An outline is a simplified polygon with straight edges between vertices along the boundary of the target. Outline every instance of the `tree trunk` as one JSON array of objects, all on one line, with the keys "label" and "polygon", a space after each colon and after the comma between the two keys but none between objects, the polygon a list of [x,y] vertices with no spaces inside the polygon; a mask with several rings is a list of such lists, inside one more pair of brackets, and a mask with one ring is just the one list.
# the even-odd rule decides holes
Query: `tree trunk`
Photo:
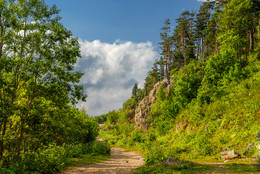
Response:
[{"label": "tree trunk", "polygon": [[254,29],[252,29],[249,34],[250,36],[249,35],[250,39],[250,51],[253,51],[254,49]]},{"label": "tree trunk", "polygon": [[201,46],[201,54],[203,61],[203,65],[205,62],[205,56],[204,51],[205,53],[203,38],[202,40],[201,43],[202,41]]},{"label": "tree trunk", "polygon": [[[12,161],[14,165],[19,159],[20,157],[21,148],[24,136],[24,134],[23,127],[22,128],[21,126],[20,134],[20,135],[17,146],[16,151],[14,154],[13,161]],[[22,126],[23,126],[23,124],[22,122],[21,125]]]},{"label": "tree trunk", "polygon": [[167,81],[170,82],[169,73],[169,67],[170,53],[169,54],[170,50],[169,52],[169,46],[167,42],[165,45],[165,54],[166,68],[166,73]]},{"label": "tree trunk", "polygon": [[7,123],[5,122],[4,122],[3,127],[0,143],[0,162],[3,158],[4,146],[4,135],[5,137]]}]

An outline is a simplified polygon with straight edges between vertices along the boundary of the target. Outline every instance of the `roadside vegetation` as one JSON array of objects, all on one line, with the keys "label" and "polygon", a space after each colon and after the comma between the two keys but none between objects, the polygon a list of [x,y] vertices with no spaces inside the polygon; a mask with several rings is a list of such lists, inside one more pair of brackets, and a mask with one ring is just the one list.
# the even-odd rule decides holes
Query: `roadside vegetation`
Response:
[{"label": "roadside vegetation", "polygon": [[108,156],[110,151],[108,146],[94,141],[98,133],[98,127],[97,122],[86,114],[84,110],[78,110],[75,105],[80,101],[85,101],[86,96],[83,92],[83,86],[78,84],[83,73],[74,71],[74,65],[80,56],[79,45],[78,40],[60,22],[59,11],[56,6],[48,7],[43,0],[2,0],[0,3],[0,173],[24,174],[29,173],[56,173],[62,169],[76,162],[73,158],[83,158],[87,156]]}]

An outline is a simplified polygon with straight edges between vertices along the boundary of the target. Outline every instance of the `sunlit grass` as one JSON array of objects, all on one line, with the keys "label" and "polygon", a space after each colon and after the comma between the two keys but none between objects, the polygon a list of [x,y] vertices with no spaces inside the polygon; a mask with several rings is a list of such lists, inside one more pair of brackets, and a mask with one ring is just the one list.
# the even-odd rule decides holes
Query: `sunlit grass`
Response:
[{"label": "sunlit grass", "polygon": [[257,163],[257,161],[252,162],[248,161],[243,161],[244,163],[238,160],[234,161],[230,161],[226,163],[210,163],[208,160],[207,163],[203,163],[203,161],[199,160],[198,163],[194,162],[185,161],[181,161],[175,162],[169,165],[165,164],[160,164],[149,166],[144,166],[137,169],[134,173],[137,174],[149,173],[154,174],[152,173],[157,174],[161,173],[165,174],[176,173],[184,174],[195,173],[193,174],[200,173],[218,173],[220,174],[225,173],[234,174],[236,173],[255,174],[260,172],[260,169]]},{"label": "sunlit grass", "polygon": [[93,164],[101,162],[108,160],[110,156],[96,155],[92,156],[94,155],[84,155],[83,158],[73,158],[71,164],[70,162],[70,166],[77,166],[86,165]]},{"label": "sunlit grass", "polygon": [[72,158],[70,162],[69,162],[64,170],[73,168],[87,165],[98,163],[108,160],[111,157],[107,155],[93,155],[87,154],[85,155],[81,158]]}]

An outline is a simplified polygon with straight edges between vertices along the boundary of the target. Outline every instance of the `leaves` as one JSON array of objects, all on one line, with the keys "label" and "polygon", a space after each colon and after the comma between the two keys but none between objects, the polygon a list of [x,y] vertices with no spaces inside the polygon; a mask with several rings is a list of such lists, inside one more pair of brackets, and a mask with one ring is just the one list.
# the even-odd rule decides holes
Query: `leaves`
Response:
[{"label": "leaves", "polygon": [[[3,162],[7,164],[14,163],[19,160],[20,155],[28,150],[34,150],[50,142],[66,143],[71,142],[87,142],[93,140],[97,133],[95,122],[91,120],[85,115],[75,109],[70,107],[69,104],[75,104],[81,100],[85,100],[86,96],[83,92],[84,88],[78,84],[83,73],[74,71],[74,65],[80,56],[79,45],[78,40],[72,36],[72,33],[59,22],[60,18],[58,15],[59,11],[56,6],[50,8],[41,0],[6,0],[0,2],[0,74],[0,80],[1,84],[0,93],[0,118],[0,136],[0,160],[9,159]],[[63,116],[70,125],[61,121],[57,115]],[[66,126],[70,131],[62,129],[64,134],[56,130]],[[50,137],[53,135],[59,136],[59,140]],[[67,138],[72,134],[76,137],[73,139]],[[77,124],[74,122],[82,122],[82,124]],[[63,113],[65,109],[68,113]],[[77,133],[72,131],[74,128]]]}]

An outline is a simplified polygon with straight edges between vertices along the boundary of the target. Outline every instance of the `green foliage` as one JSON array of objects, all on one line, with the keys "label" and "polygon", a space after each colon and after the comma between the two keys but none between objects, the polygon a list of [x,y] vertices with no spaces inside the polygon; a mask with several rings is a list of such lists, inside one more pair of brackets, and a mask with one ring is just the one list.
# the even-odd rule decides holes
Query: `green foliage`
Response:
[{"label": "green foliage", "polygon": [[91,150],[85,151],[88,153],[94,154],[97,155],[105,155],[109,156],[110,154],[110,147],[102,143],[98,142],[93,142],[93,146],[92,144],[91,148],[92,146]]},{"label": "green foliage", "polygon": [[164,149],[158,144],[153,144],[153,146],[149,145],[151,146],[146,147],[146,153],[147,151],[145,161],[147,165],[155,164],[160,162],[166,159],[167,158],[165,154],[166,153],[165,149]]},{"label": "green foliage", "polygon": [[[245,54],[254,49],[254,36],[255,28],[259,21],[256,16],[259,16],[259,11],[256,10],[254,4],[253,6],[253,1],[249,0],[232,0],[226,4],[222,11],[219,14],[219,19],[218,17],[219,25],[219,30],[218,39],[223,49],[232,49],[232,50],[237,58],[241,59],[241,56]],[[250,33],[251,36],[249,38],[247,33]]]},{"label": "green foliage", "polygon": [[27,0],[21,1],[5,0],[0,2],[1,9],[0,14],[0,38],[1,42],[0,47],[0,89],[0,163],[7,165],[16,163],[25,152],[32,152],[49,144],[54,143],[60,144],[74,142],[88,142],[94,139],[97,133],[96,124],[87,117],[69,105],[75,105],[80,100],[85,100],[86,96],[83,92],[83,87],[78,84],[83,73],[74,71],[74,65],[80,56],[79,44],[77,38],[74,38],[71,32],[64,27],[60,22],[59,11],[56,6],[50,7],[42,0]]},{"label": "green foliage", "polygon": [[[238,162],[240,160],[235,160],[236,163],[232,162],[229,162],[225,164],[208,164],[208,161],[202,161],[196,160],[192,162],[183,160],[174,160],[172,164],[168,165],[167,164],[155,165],[150,166],[146,165],[139,168],[133,173],[138,174],[143,174],[147,173],[156,174],[184,174],[199,173],[203,174],[214,173],[258,173],[259,169],[257,164],[242,164]],[[250,161],[245,161],[248,162]]]},{"label": "green foliage", "polygon": [[[248,72],[247,76],[242,76],[241,80],[233,80],[237,77],[229,81],[232,83],[225,83],[228,93],[220,98],[217,98],[209,103],[199,104],[194,97],[185,107],[174,106],[172,101],[168,99],[172,94],[163,100],[159,99],[151,106],[151,115],[149,119],[151,122],[151,127],[146,131],[130,129],[128,133],[122,136],[122,130],[119,130],[120,124],[114,126],[111,130],[103,131],[102,135],[109,142],[113,141],[113,144],[125,147],[132,147],[144,151],[146,164],[152,165],[160,162],[168,158],[190,159],[207,158],[212,161],[221,161],[220,154],[223,148],[230,147],[229,150],[235,150],[243,153],[248,144],[255,141],[259,131],[259,116],[260,106],[258,100],[260,96],[259,62],[254,62],[245,67],[245,72]],[[251,148],[248,156],[256,157],[257,153],[256,148]],[[176,113],[173,108],[179,108]],[[176,79],[176,81],[183,81],[183,79]],[[125,127],[132,124],[121,125]],[[199,73],[199,71],[193,71]],[[161,88],[161,92],[164,90]]]},{"label": "green foliage", "polygon": [[163,87],[162,84],[159,88],[158,93],[158,100],[164,101],[166,98],[165,92]]},{"label": "green foliage", "polygon": [[41,149],[38,150],[34,152],[28,152],[24,154],[21,160],[22,161],[19,165],[22,167],[22,171],[28,171],[40,173],[56,173],[65,166],[66,162],[68,162],[66,149],[64,147],[54,146],[43,150]]},{"label": "green foliage", "polygon": [[142,134],[142,131],[136,131],[132,132],[132,133],[130,137],[130,142],[133,143],[143,143],[144,141]]},{"label": "green foliage", "polygon": [[67,145],[59,146],[55,145],[51,145],[48,147],[43,149],[39,149],[35,151],[29,151],[22,155],[22,158],[14,165],[8,168],[0,168],[0,172],[9,173],[19,173],[23,174],[32,173],[40,173],[47,174],[56,173],[70,164],[73,158],[80,158],[85,157],[83,156],[87,154],[96,155],[104,155],[106,156],[110,154],[110,148],[102,143],[98,142],[93,142],[85,144]]},{"label": "green foliage", "polygon": [[65,147],[67,152],[69,156],[69,157],[74,158],[79,158],[83,157],[84,154],[99,155],[110,155],[110,148],[104,144],[99,142],[94,141],[86,144],[76,144],[66,145]]},{"label": "green foliage", "polygon": [[202,135],[204,136],[199,136],[196,143],[195,149],[198,154],[198,155],[203,156],[210,156],[213,152],[214,146],[211,142],[207,136],[208,135]]},{"label": "green foliage", "polygon": [[118,111],[117,113],[114,109],[113,111],[111,111],[106,115],[107,121],[106,120],[107,124],[111,124],[116,122],[118,119]]},{"label": "green foliage", "polygon": [[100,115],[102,116],[98,116],[94,117],[97,123],[99,124],[103,124],[107,119],[106,115]]},{"label": "green foliage", "polygon": [[249,76],[249,73],[247,69],[242,67],[238,60],[234,58],[234,53],[227,51],[223,51],[216,55],[210,57],[210,58],[207,62],[205,69],[205,75],[203,79],[202,84],[199,89],[198,100],[201,104],[206,103],[213,101],[217,98],[225,95],[229,93],[228,85],[232,82],[233,83],[238,83],[243,79]]},{"label": "green foliage", "polygon": [[137,96],[138,92],[138,84],[137,86],[136,82],[132,90],[132,96],[135,97]]},{"label": "green foliage", "polygon": [[186,106],[187,104],[191,102],[191,100],[197,97],[198,88],[199,88],[201,80],[196,74],[190,74],[189,78],[185,75],[181,76],[173,90],[173,99],[172,99],[176,105],[180,108],[182,108]]}]

